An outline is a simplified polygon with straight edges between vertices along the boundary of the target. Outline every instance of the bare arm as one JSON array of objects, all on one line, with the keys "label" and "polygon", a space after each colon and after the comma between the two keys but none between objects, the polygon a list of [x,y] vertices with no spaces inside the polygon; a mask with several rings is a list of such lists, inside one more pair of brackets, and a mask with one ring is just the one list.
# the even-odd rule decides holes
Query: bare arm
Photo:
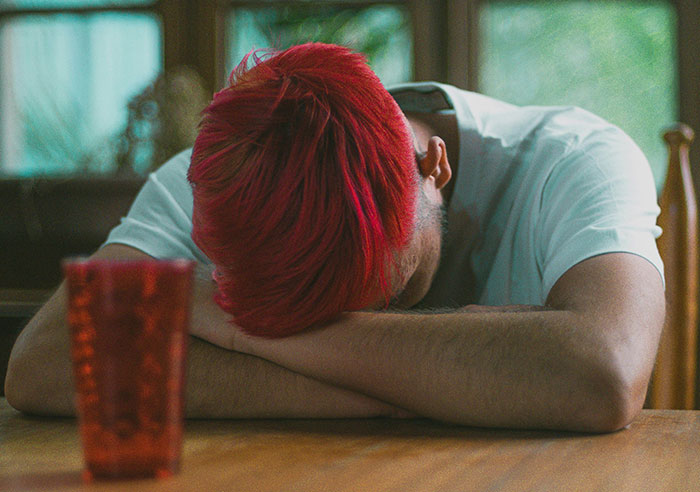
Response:
[{"label": "bare arm", "polygon": [[428,315],[406,314],[349,313],[338,324],[279,340],[262,340],[238,334],[235,341],[237,349],[256,354],[312,377],[373,396],[424,416],[468,425],[601,431],[614,431],[628,424],[642,408],[664,318],[664,297],[659,273],[649,262],[632,254],[608,254],[584,261],[567,272],[551,290],[547,310],[509,309],[504,312],[483,311]]},{"label": "bare arm", "polygon": [[[306,377],[260,358],[223,349],[192,336],[188,361],[186,413],[190,417],[360,417],[398,414],[398,410],[377,400]],[[25,327],[12,350],[5,387],[8,402],[18,409],[29,413],[57,415],[74,415],[74,406],[68,330],[65,320],[66,308],[66,288],[62,284],[52,297]],[[196,283],[191,323],[202,333],[209,331],[224,332],[228,330],[212,329],[219,323],[226,324],[225,316],[211,300],[213,286],[207,278],[199,278]],[[142,252],[126,246],[109,245],[98,252],[96,256],[114,258],[136,258],[146,256]]]}]

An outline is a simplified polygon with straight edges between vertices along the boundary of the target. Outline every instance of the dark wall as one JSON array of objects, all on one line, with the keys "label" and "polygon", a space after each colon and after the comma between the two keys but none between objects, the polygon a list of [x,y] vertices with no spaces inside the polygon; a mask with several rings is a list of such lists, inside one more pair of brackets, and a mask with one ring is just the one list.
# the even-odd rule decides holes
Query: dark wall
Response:
[{"label": "dark wall", "polygon": [[[17,291],[24,289],[37,289],[46,290],[55,288],[60,281],[60,260],[67,256],[92,254],[105,239],[108,233],[128,211],[129,207],[143,183],[143,179],[85,178],[66,179],[12,179],[0,180],[0,197],[4,198],[0,206],[0,289],[3,295],[0,301],[13,302],[13,296],[20,297]],[[9,353],[18,333],[28,320],[31,313],[12,313],[0,310],[0,396],[4,392],[3,388]]]},{"label": "dark wall", "polygon": [[55,287],[60,280],[59,263],[61,258],[73,255],[88,254],[94,252],[104,240],[111,228],[118,224],[121,217],[127,213],[131,203],[143,183],[142,179],[84,178],[66,179],[22,179],[0,180],[0,197],[4,198],[0,211],[0,246],[3,260],[0,264],[0,289],[38,288],[43,289]]}]

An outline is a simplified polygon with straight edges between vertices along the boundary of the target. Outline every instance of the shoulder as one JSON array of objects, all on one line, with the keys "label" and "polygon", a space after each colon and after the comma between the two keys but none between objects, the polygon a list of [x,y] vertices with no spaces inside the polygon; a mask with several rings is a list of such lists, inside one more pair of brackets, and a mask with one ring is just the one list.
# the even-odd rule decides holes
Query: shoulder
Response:
[{"label": "shoulder", "polygon": [[187,184],[187,173],[190,163],[192,148],[188,148],[180,152],[172,157],[152,173],[151,176],[155,178],[160,182],[166,184],[173,184],[177,185],[181,183]]},{"label": "shoulder", "polygon": [[141,202],[160,202],[162,207],[174,208],[191,218],[192,210],[192,191],[187,176],[192,149],[186,149],[174,156],[149,175],[148,179],[140,193]]},{"label": "shoulder", "polygon": [[194,259],[202,263],[207,263],[207,259],[194,244],[190,236],[192,225],[192,191],[186,176],[192,150],[188,149],[176,155],[151,174],[133,203],[127,216],[123,218],[120,224],[112,230],[105,244],[114,243],[124,244],[143,251],[152,256],[160,258],[179,257]]}]

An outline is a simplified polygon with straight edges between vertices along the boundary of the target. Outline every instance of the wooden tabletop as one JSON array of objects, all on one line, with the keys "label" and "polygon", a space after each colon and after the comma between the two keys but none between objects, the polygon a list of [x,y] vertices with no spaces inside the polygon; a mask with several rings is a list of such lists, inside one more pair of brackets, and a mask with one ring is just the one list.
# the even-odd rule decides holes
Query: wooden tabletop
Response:
[{"label": "wooden tabletop", "polygon": [[4,399],[0,399],[0,491],[136,490],[141,491],[316,491],[331,492],[354,491],[502,491],[635,491],[700,491],[700,411],[646,411],[627,429],[607,436],[549,432],[489,430],[450,426],[424,420],[277,420],[187,421],[182,469],[178,475],[161,481],[154,480],[85,484],[81,480],[82,460],[75,419],[28,418],[10,408]]}]

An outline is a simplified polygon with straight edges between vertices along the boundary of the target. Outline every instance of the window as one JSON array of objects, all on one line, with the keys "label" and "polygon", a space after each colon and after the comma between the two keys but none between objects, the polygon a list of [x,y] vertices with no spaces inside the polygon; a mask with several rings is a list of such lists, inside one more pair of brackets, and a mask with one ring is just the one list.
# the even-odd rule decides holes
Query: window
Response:
[{"label": "window", "polygon": [[638,2],[632,1],[609,2],[605,1],[586,2],[568,0],[555,3],[545,2],[493,2],[482,5],[479,20],[482,50],[480,54],[479,89],[486,94],[521,105],[578,105],[609,120],[629,133],[647,155],[659,186],[663,181],[666,165],[666,150],[660,138],[663,129],[678,118],[677,63],[675,35],[676,31],[675,12],[670,3],[665,1]]},{"label": "window", "polygon": [[[222,86],[227,73],[253,48],[280,48],[310,40],[345,44],[366,54],[373,68],[387,85],[412,79],[412,39],[409,10],[405,3],[277,2],[260,8],[248,2],[207,1],[199,2],[131,0],[0,0],[0,143],[0,176],[21,177],[72,175],[77,173],[112,174],[123,169],[142,174],[166,159],[149,145],[153,116],[147,113],[163,113],[162,108],[147,99],[163,73],[188,64],[204,77],[203,86],[212,91]],[[201,105],[192,113],[198,116]]]},{"label": "window", "polygon": [[10,17],[0,18],[0,49],[3,55],[0,61],[0,171],[3,175],[25,176],[68,174],[80,172],[108,172],[114,169],[120,134],[126,125],[128,103],[132,97],[151,83],[162,68],[160,22],[156,15],[148,12],[112,11],[53,12],[44,10],[33,13],[30,7],[67,6],[97,7],[111,2],[50,1],[46,2],[24,0],[12,2],[13,6],[26,8]]},{"label": "window", "polygon": [[[699,43],[700,4],[695,0],[559,0],[483,0],[283,1],[258,2],[227,0],[188,1],[176,0],[0,0],[0,177],[66,174],[86,171],[108,173],[115,172],[114,158],[127,127],[127,104],[142,93],[158,75],[187,65],[202,77],[207,98],[224,84],[227,75],[246,53],[255,48],[277,47],[311,40],[346,44],[368,55],[369,62],[386,85],[411,79],[443,81],[520,104],[576,104],[601,115],[629,132],[645,150],[660,183],[665,165],[665,152],[658,133],[677,118],[700,130],[700,59],[696,47]],[[131,125],[131,133],[143,133],[148,125]],[[142,173],[153,163],[145,162],[131,167]]]},{"label": "window", "polygon": [[61,10],[79,8],[92,9],[122,7],[138,6],[152,4],[153,0],[0,0],[0,7],[5,7],[9,13],[12,8],[19,10],[26,9],[31,9],[36,11],[43,10]]},{"label": "window", "polygon": [[393,5],[373,5],[362,7],[351,7],[328,5],[290,5],[282,7],[247,8],[235,8],[230,11],[227,20],[227,73],[251,50],[259,48],[285,48],[292,45],[312,41],[346,45],[367,55],[369,63],[385,85],[412,80],[412,44],[409,12],[405,6]]}]

